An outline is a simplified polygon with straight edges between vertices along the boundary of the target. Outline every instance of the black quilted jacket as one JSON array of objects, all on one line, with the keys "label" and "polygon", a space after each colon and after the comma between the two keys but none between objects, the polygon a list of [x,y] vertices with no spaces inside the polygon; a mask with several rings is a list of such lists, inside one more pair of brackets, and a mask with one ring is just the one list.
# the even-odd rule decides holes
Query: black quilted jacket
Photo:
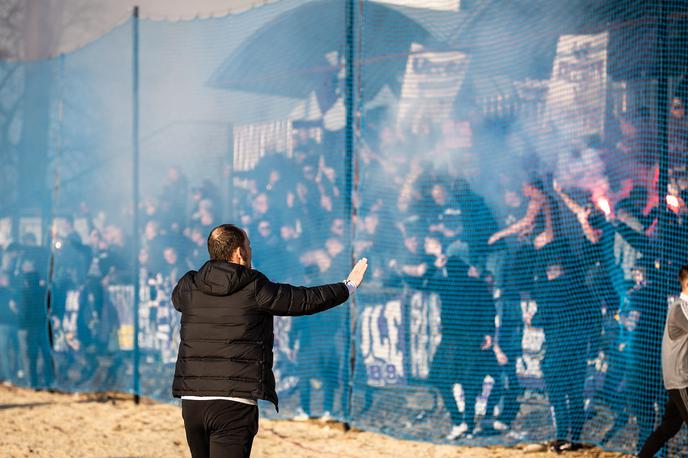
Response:
[{"label": "black quilted jacket", "polygon": [[240,265],[221,261],[208,261],[197,271],[190,271],[182,277],[173,291],[172,300],[175,308],[181,312],[181,337],[172,390],[175,397],[187,396],[225,396],[268,400],[278,407],[273,371],[273,316],[289,316],[308,315],[323,311],[345,302],[348,298],[348,290],[344,282],[308,288],[270,282],[261,272]]}]

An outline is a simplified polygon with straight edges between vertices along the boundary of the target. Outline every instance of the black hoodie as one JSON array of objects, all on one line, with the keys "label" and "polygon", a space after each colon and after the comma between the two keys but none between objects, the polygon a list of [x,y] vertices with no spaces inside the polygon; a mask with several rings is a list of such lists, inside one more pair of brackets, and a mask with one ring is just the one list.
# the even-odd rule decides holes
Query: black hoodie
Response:
[{"label": "black hoodie", "polygon": [[236,264],[213,260],[205,263],[198,272],[190,271],[182,277],[173,291],[172,300],[176,309],[181,312],[181,337],[172,390],[175,397],[188,396],[218,396],[268,400],[278,407],[274,376],[272,372],[273,356],[273,316],[289,316],[308,315],[323,311],[345,302],[348,298],[348,290],[344,282],[308,288],[270,282],[261,272]]}]

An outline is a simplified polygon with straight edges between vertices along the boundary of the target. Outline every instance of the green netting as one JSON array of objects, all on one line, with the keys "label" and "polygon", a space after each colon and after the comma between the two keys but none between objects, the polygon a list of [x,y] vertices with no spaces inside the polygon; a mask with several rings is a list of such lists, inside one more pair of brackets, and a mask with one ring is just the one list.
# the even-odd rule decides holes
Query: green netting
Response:
[{"label": "green netting", "polygon": [[[369,258],[367,281],[350,304],[313,317],[275,320],[275,370],[283,417],[330,415],[362,428],[414,439],[481,445],[566,439],[634,453],[657,425],[665,408],[660,352],[667,305],[680,294],[676,276],[688,256],[685,246],[688,131],[685,109],[688,88],[685,53],[688,7],[684,2],[431,0],[374,2],[284,0],[221,18],[176,22],[133,19],[80,50],[41,62],[0,62],[0,254],[0,348],[0,378],[29,386],[79,390],[123,390],[168,401],[181,325],[169,297],[178,277],[207,260],[205,241],[211,227],[229,221],[249,230],[256,267],[274,280],[306,285],[343,280],[356,257]],[[669,445],[670,455],[685,455],[683,433]]]}]

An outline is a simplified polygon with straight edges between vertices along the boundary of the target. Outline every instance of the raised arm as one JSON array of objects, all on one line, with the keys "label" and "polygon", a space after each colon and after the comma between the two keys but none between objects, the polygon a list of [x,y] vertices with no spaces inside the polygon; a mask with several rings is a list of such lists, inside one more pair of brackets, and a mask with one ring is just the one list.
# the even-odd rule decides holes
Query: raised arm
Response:
[{"label": "raised arm", "polygon": [[262,275],[257,280],[255,284],[255,298],[260,308],[272,315],[287,316],[311,315],[331,308],[346,302],[351,292],[357,288],[361,282],[367,266],[365,258],[357,263],[346,282],[335,283],[312,287],[295,286],[272,282]]},{"label": "raised arm", "polygon": [[560,185],[555,181],[553,187],[557,193],[562,199],[571,212],[575,214],[579,214],[581,212],[585,209],[564,192]]},{"label": "raised arm", "polygon": [[499,240],[508,236],[520,233],[530,227],[532,227],[538,214],[541,210],[544,203],[544,195],[543,197],[533,198],[529,201],[525,216],[508,227],[494,234],[489,238],[488,243],[489,245],[493,244]]},{"label": "raised arm", "polygon": [[577,219],[583,230],[585,237],[592,243],[597,243],[600,238],[600,231],[594,229],[591,225],[589,221],[590,210],[580,205],[563,191],[559,185],[555,181],[554,188],[569,210],[576,215]]},{"label": "raised arm", "polygon": [[397,207],[400,211],[404,212],[408,210],[413,196],[413,185],[422,172],[422,168],[418,162],[411,162],[411,169],[405,178],[400,191],[397,203]]}]

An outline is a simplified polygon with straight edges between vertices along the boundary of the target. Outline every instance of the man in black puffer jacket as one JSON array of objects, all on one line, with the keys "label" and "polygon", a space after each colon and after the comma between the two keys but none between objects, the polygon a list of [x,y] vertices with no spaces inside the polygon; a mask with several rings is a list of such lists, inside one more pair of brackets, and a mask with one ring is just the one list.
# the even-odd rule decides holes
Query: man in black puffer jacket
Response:
[{"label": "man in black puffer jacket", "polygon": [[249,457],[253,439],[258,429],[257,399],[268,400],[278,407],[273,371],[273,316],[293,316],[314,314],[344,303],[360,284],[367,267],[365,257],[356,264],[346,281],[309,288],[273,283],[261,273],[251,268],[251,248],[247,234],[236,226],[225,224],[212,229],[208,239],[209,260],[199,270],[186,273],[179,281],[172,294],[173,305],[181,314],[181,337],[173,384],[173,396],[182,398],[182,411],[188,443],[193,457]]}]

